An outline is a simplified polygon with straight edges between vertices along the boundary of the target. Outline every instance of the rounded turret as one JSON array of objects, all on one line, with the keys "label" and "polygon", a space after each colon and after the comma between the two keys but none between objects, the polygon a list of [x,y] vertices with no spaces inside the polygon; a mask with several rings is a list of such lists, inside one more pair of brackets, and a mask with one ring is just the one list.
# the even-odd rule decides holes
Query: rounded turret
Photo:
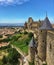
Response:
[{"label": "rounded turret", "polygon": [[46,49],[47,41],[46,43],[47,39],[47,30],[53,29],[52,28],[51,23],[50,22],[48,18],[49,17],[46,17],[42,24],[43,25],[39,28],[39,32],[38,43],[38,54],[39,58],[43,61],[46,61]]},{"label": "rounded turret", "polygon": [[38,41],[38,55],[41,60],[44,61],[46,60],[46,43],[47,31],[45,30],[39,30],[39,34]]},{"label": "rounded turret", "polygon": [[28,22],[28,23],[32,23],[33,21],[32,17],[29,17]]},{"label": "rounded turret", "polygon": [[33,27],[31,26],[33,21],[32,17],[29,17],[28,22],[28,29],[31,29]]}]

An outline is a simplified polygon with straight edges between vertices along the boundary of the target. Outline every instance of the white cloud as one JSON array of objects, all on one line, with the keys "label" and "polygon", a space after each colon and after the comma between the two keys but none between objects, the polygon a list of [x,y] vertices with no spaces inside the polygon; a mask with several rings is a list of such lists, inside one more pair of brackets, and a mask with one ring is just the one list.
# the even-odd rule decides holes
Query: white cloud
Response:
[{"label": "white cloud", "polygon": [[29,0],[0,0],[0,5],[8,5],[17,4],[19,4],[17,5],[22,4],[26,2],[31,1]]}]

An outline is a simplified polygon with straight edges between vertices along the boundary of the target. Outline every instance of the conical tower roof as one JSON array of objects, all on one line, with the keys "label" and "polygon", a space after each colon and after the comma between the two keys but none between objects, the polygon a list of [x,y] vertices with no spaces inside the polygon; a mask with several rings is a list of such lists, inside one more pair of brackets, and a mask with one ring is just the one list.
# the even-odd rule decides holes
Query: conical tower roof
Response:
[{"label": "conical tower roof", "polygon": [[49,17],[46,17],[43,22],[42,27],[41,25],[40,29],[44,29],[49,30],[47,29],[52,29],[52,26],[48,18]]},{"label": "conical tower roof", "polygon": [[36,47],[36,43],[33,37],[32,38],[29,44],[29,47]]}]

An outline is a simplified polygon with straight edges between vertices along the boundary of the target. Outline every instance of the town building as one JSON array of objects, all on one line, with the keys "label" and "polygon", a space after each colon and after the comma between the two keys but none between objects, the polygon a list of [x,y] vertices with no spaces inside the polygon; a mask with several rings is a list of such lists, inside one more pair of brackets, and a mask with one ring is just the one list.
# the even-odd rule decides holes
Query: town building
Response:
[{"label": "town building", "polygon": [[40,20],[38,21],[34,21],[31,16],[30,18],[29,16],[28,21],[29,22],[25,22],[24,27],[30,30],[35,30],[39,28],[41,21]]}]

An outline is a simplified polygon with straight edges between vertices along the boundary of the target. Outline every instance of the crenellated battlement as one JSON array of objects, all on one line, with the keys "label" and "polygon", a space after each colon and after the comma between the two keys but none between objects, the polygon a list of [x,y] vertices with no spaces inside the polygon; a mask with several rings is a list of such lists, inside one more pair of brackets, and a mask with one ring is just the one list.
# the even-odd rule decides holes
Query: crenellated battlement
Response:
[{"label": "crenellated battlement", "polygon": [[50,33],[54,35],[54,30],[52,30],[50,31],[47,32]]}]

